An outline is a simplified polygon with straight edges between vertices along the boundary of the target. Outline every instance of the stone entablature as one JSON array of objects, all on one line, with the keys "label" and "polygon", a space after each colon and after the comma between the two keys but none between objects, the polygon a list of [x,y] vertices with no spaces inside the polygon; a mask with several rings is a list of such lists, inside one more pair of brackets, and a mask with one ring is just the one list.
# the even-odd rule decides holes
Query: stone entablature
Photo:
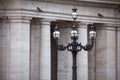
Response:
[{"label": "stone entablature", "polygon": [[81,1],[90,2],[94,2],[103,3],[116,4],[120,4],[120,1],[118,0],[78,0],[76,1]]},{"label": "stone entablature", "polygon": [[[1,17],[6,16],[10,17],[13,16],[11,17],[27,16],[37,18],[47,18],[61,20],[65,20],[72,21],[71,14],[71,7],[72,9],[75,4],[78,9],[78,17],[77,21],[84,22],[102,23],[115,24],[119,25],[120,19],[119,10],[118,5],[114,5],[114,3],[111,7],[111,4],[107,4],[91,3],[87,2],[87,4],[83,2],[75,2],[77,1],[73,2],[73,1],[66,3],[66,1],[59,1],[61,2],[57,1],[58,2],[50,1],[26,1],[28,0],[24,1],[19,1],[13,0],[13,2],[8,5],[7,4],[7,0],[3,2],[1,1],[0,11],[0,15]],[[38,6],[42,11],[43,12],[39,12],[37,9]],[[2,6],[3,3],[6,7],[3,8],[3,4]],[[100,14],[102,15],[102,17],[97,15]]]}]

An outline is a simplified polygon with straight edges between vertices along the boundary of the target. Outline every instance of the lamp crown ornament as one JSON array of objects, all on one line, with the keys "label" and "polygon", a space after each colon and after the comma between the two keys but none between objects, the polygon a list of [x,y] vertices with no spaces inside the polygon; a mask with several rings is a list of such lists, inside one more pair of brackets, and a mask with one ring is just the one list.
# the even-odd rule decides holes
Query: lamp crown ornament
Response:
[{"label": "lamp crown ornament", "polygon": [[72,17],[75,21],[77,18],[77,8],[75,7],[71,10],[73,11],[72,16]]}]

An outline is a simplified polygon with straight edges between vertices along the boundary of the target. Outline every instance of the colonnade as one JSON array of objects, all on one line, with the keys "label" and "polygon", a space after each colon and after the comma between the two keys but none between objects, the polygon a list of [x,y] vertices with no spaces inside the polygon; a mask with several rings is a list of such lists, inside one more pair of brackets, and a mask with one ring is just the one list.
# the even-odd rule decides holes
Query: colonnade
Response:
[{"label": "colonnade", "polygon": [[[55,47],[55,45],[51,44],[51,29],[52,23],[55,20],[51,19],[37,19],[39,18],[34,19],[27,17],[11,17],[9,18],[5,18],[1,20],[0,25],[0,80],[51,80],[51,74],[52,76],[51,70],[51,66],[55,64],[51,64],[52,61],[51,56],[52,53],[51,48]],[[120,29],[116,27],[113,27],[105,25],[98,24],[97,26],[96,24],[97,37],[95,42],[94,47],[90,52],[81,51],[77,56],[78,72],[77,70],[78,76],[78,80],[119,80],[120,78],[119,73],[120,75],[120,61],[120,53],[119,55],[120,49],[119,51],[120,45]],[[68,51],[62,52],[58,51],[58,55],[55,57],[58,57],[56,65],[57,73],[57,80],[71,80],[72,74],[72,57],[71,53],[67,52]],[[67,22],[65,21],[58,23],[58,26],[63,26],[61,27],[60,28],[61,34],[61,38],[59,41],[59,43],[67,44],[67,42],[71,42],[69,34],[70,36],[71,25],[68,23],[72,23],[69,21]],[[87,24],[79,23],[78,27],[79,35],[79,39],[78,41],[82,43],[84,46],[88,41],[88,39]]]}]

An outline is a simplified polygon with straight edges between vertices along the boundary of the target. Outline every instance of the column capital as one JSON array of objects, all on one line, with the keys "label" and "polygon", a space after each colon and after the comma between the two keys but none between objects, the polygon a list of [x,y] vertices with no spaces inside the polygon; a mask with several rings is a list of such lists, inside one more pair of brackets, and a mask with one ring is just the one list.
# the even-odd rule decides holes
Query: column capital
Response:
[{"label": "column capital", "polygon": [[41,25],[51,25],[49,24],[53,21],[57,21],[55,19],[43,18],[45,19],[41,19]]},{"label": "column capital", "polygon": [[32,18],[33,17],[21,16],[13,16],[15,17],[11,16],[9,17],[8,18],[9,22],[14,23],[30,23],[30,21]]},{"label": "column capital", "polygon": [[46,18],[42,18],[41,21],[43,22],[46,21],[44,22],[49,22],[56,21],[56,19]]},{"label": "column capital", "polygon": [[120,31],[120,27],[117,27],[117,31]]},{"label": "column capital", "polygon": [[91,22],[80,22],[80,24],[84,25],[93,24],[95,23]]},{"label": "column capital", "polygon": [[1,17],[0,18],[0,22],[3,23],[8,23],[10,21],[7,16],[3,16]]},{"label": "column capital", "polygon": [[43,18],[45,19],[38,18],[34,18],[31,20],[32,24],[39,25],[46,25],[44,24],[49,25],[50,25],[50,22],[55,21],[57,20],[53,19],[49,19]]},{"label": "column capital", "polygon": [[88,25],[89,24],[91,23],[87,23],[79,22],[77,23],[79,28],[83,28],[87,29]]}]

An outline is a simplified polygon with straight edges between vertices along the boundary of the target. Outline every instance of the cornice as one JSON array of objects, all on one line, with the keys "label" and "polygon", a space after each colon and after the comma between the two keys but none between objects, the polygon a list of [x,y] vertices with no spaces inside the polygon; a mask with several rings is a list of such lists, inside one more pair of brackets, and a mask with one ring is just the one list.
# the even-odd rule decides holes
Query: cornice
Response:
[{"label": "cornice", "polygon": [[15,15],[17,16],[1,16],[0,18],[0,22],[5,23],[30,23],[30,22],[32,19],[32,17],[26,16],[19,16]]},{"label": "cornice", "polygon": [[78,1],[89,2],[100,3],[113,4],[120,4],[120,1],[118,0],[76,0]]},{"label": "cornice", "polygon": [[[67,2],[67,3],[73,3],[74,2],[75,3],[75,2],[90,2],[93,3],[94,2],[94,3],[102,3],[102,4],[105,3],[105,4],[120,4],[120,1],[119,0],[31,0],[32,1],[64,2],[64,3]],[[26,0],[27,1],[27,0]],[[30,1],[30,0],[29,1]]]},{"label": "cornice", "polygon": [[[39,12],[35,10],[31,10],[21,9],[19,10],[7,10],[6,16],[10,17],[12,20],[21,19],[25,20],[29,18],[39,18],[44,19],[42,18],[56,20],[73,21],[71,17],[71,14],[67,14],[66,12],[66,14],[62,13],[49,12],[45,11],[47,12]],[[117,25],[120,25],[120,18],[110,17],[106,17],[102,18],[95,16],[80,15],[78,15],[78,19],[77,20],[78,22],[89,23],[103,23],[115,25],[113,24]],[[4,11],[5,10],[0,10],[0,15],[1,17],[5,16]]]},{"label": "cornice", "polygon": [[[90,0],[74,0],[76,1],[70,0],[39,0],[41,1],[37,0],[35,1],[41,2],[45,2],[59,4],[71,5],[80,6],[84,6],[93,7],[106,8],[118,8],[118,7],[120,3],[120,1],[118,2],[102,1],[98,0],[100,1]],[[30,0],[28,1],[33,1],[31,0]],[[23,0],[23,2],[24,2],[24,1]],[[111,7],[111,5],[112,5],[112,6]]]},{"label": "cornice", "polygon": [[9,21],[12,23],[30,23],[30,22],[32,19],[32,17],[24,16],[8,16]]}]

